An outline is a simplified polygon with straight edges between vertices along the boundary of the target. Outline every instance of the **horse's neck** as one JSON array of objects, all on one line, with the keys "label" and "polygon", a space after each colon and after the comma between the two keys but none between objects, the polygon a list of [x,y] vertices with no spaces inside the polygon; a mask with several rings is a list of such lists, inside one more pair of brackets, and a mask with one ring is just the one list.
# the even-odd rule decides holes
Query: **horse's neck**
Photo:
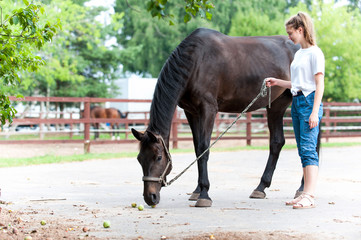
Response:
[{"label": "horse's neck", "polygon": [[175,110],[177,105],[175,103],[174,105],[168,104],[157,104],[162,106],[159,109],[157,106],[153,106],[154,102],[152,104],[150,115],[150,119],[148,127],[149,128],[147,129],[156,134],[158,134],[162,136],[164,140],[167,145],[169,144],[170,133],[174,112]]},{"label": "horse's neck", "polygon": [[157,134],[161,135],[164,140],[164,141],[168,147],[169,143],[170,134],[171,124],[172,123],[170,120],[170,123],[166,125],[164,124],[160,125],[156,125],[154,121],[153,123],[150,119],[150,124],[148,126],[147,130],[148,130],[156,134]]},{"label": "horse's neck", "polygon": [[[160,72],[153,96],[150,112],[150,120],[148,128],[152,131],[161,135],[168,144],[173,116],[180,97],[185,88],[188,74],[190,67],[185,65],[185,61],[189,65],[189,56],[187,56],[181,48],[177,47],[170,56]],[[179,67],[184,70],[179,71]]]}]

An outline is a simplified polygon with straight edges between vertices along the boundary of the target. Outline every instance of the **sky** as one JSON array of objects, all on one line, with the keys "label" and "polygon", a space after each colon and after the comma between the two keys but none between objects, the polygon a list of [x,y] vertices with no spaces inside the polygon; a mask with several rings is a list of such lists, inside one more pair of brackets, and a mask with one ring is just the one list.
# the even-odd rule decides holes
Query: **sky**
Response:
[{"label": "sky", "polygon": [[90,1],[86,3],[86,5],[91,6],[112,6],[110,5],[114,4],[115,0],[90,0]]},{"label": "sky", "polygon": [[111,23],[110,22],[110,15],[114,13],[114,9],[112,7],[114,4],[115,0],[90,0],[90,1],[85,3],[86,6],[100,6],[109,7],[109,10],[105,12],[104,12],[99,16],[96,19],[101,22],[105,24]]}]

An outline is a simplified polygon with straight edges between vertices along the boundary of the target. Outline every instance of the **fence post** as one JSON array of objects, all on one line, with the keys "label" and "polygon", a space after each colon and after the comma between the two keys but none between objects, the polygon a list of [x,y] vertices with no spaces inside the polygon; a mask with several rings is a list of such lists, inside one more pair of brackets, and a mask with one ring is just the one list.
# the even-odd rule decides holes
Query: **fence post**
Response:
[{"label": "fence post", "polygon": [[128,131],[129,127],[129,123],[127,121],[125,124],[125,139],[128,139],[128,133],[129,135]]},{"label": "fence post", "polygon": [[327,108],[326,106],[325,118],[326,134],[326,142],[330,141],[329,140],[330,128],[329,130],[330,124],[330,106],[331,108],[330,104]]},{"label": "fence post", "polygon": [[177,108],[176,108],[174,113],[172,125],[172,131],[173,145],[173,149],[178,149],[178,124],[179,126],[178,118],[179,120],[178,116],[178,112]]},{"label": "fence post", "polygon": [[87,122],[84,123],[84,153],[89,153],[90,151],[90,123],[88,122],[90,119],[90,103],[89,98],[84,98],[84,118]]},{"label": "fence post", "polygon": [[246,115],[247,119],[246,124],[246,140],[247,146],[251,146],[251,140],[252,138],[251,133],[252,135],[251,130],[251,122],[252,114],[249,112],[247,112]]},{"label": "fence post", "polygon": [[216,129],[216,136],[218,137],[220,134],[220,129],[219,131],[220,123],[220,113],[218,113],[217,112],[215,121]]},{"label": "fence post", "polygon": [[[39,125],[40,139],[43,140],[44,138],[44,131],[43,133],[44,129],[44,124],[40,123]],[[43,119],[43,113],[41,108],[41,112],[39,114],[39,118],[42,119]]]},{"label": "fence post", "polygon": [[[71,123],[69,125],[70,133],[69,136],[71,140],[73,137],[73,124]],[[70,112],[70,119],[73,119],[73,114],[74,113]]]}]

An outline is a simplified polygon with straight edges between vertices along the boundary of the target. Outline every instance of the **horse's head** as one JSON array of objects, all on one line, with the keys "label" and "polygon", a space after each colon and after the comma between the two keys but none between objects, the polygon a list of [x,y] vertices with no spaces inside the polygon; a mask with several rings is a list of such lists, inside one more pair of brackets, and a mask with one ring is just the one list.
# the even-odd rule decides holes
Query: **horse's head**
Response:
[{"label": "horse's head", "polygon": [[137,158],[142,167],[143,172],[144,190],[143,194],[145,202],[149,205],[155,205],[159,203],[160,199],[160,193],[161,187],[165,186],[166,182],[166,177],[170,172],[172,168],[172,164],[169,152],[163,139],[161,135],[155,134],[149,131],[145,131],[144,133],[139,132],[134,129],[132,129],[133,136],[140,141],[140,151]]}]

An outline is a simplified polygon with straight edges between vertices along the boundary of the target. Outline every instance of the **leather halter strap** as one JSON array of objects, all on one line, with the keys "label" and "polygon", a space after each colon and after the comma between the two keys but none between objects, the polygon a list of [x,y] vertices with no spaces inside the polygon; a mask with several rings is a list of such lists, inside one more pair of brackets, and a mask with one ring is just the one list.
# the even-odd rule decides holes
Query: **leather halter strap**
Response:
[{"label": "leather halter strap", "polygon": [[143,176],[142,179],[145,182],[156,182],[160,183],[164,186],[167,186],[168,184],[165,179],[165,176],[169,168],[172,164],[172,161],[170,153],[164,141],[164,140],[160,134],[159,140],[160,139],[165,151],[167,155],[167,164],[165,169],[161,175],[159,176],[161,177]]}]

